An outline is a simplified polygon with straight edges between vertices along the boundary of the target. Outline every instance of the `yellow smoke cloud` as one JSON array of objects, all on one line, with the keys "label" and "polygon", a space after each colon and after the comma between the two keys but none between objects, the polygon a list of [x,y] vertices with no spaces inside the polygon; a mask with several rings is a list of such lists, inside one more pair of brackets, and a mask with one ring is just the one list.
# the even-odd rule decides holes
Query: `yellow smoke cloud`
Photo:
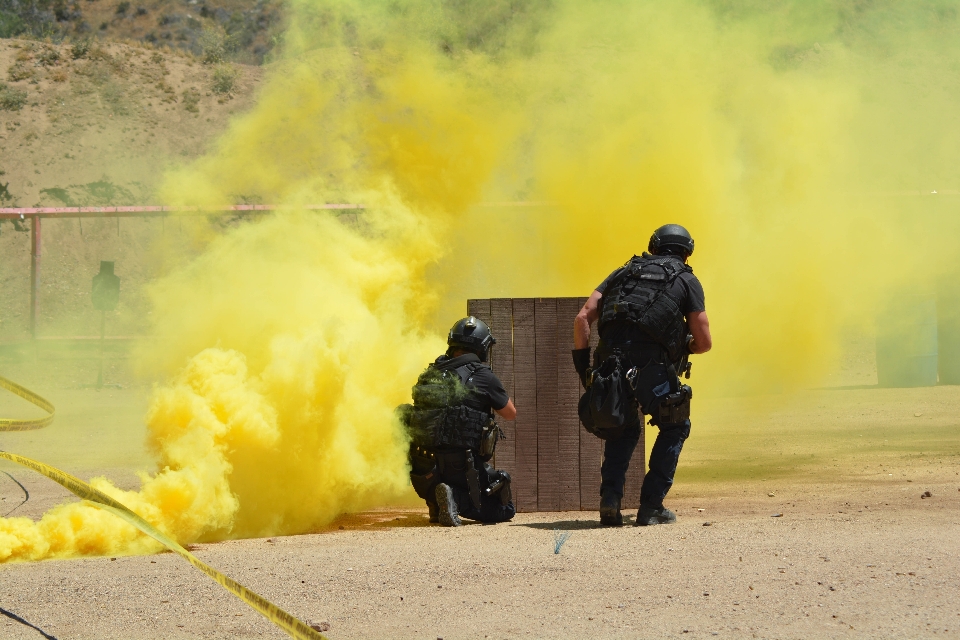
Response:
[{"label": "yellow smoke cloud", "polygon": [[[159,467],[138,492],[121,492],[100,479],[98,485],[183,542],[306,531],[343,513],[398,499],[406,493],[405,443],[391,410],[406,399],[415,376],[444,346],[440,332],[462,311],[465,297],[587,295],[612,269],[643,249],[653,228],[668,221],[686,224],[698,241],[692,264],[704,283],[717,347],[698,363],[698,389],[735,392],[791,388],[818,382],[847,325],[869,330],[876,307],[901,286],[925,287],[956,268],[957,219],[917,198],[882,193],[955,187],[960,131],[952,116],[960,91],[951,71],[959,56],[957,11],[937,2],[838,3],[612,2],[465,2],[296,0],[281,59],[275,62],[253,111],[238,117],[207,158],[169,174],[161,194],[167,204],[221,204],[243,198],[290,205],[293,211],[243,225],[212,241],[200,260],[153,286],[157,339],[139,355],[145,371],[161,379],[147,419]],[[81,504],[55,508],[38,523],[23,519],[0,520],[0,560],[152,550],[127,526]],[[303,203],[361,201],[369,207],[357,218],[296,210]],[[540,209],[493,209],[477,203],[518,199],[550,201]]]},{"label": "yellow smoke cloud", "polygon": [[587,295],[613,269],[644,249],[653,228],[677,221],[690,228],[698,244],[691,263],[703,283],[716,340],[714,352],[696,360],[698,385],[705,393],[756,392],[817,384],[839,349],[844,326],[871,333],[875,311],[904,288],[930,291],[937,274],[956,273],[957,220],[926,198],[894,194],[956,187],[957,135],[953,117],[960,91],[948,69],[958,57],[956,10],[936,2],[874,3],[869,8],[856,3],[587,2],[554,4],[536,59],[524,62],[529,126],[518,140],[519,151],[500,167],[488,199],[496,200],[511,192],[556,205],[530,214],[477,208],[472,221],[495,220],[495,241],[460,235],[455,260],[482,254],[469,285],[450,288],[451,308],[468,295],[501,296]]}]

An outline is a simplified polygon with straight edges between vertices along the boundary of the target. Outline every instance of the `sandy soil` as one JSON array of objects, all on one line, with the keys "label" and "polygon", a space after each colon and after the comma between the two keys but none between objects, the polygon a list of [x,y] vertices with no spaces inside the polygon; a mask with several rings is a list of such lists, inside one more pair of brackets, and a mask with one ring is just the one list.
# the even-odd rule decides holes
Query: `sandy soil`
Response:
[{"label": "sandy soil", "polygon": [[[667,503],[678,511],[680,522],[669,527],[599,529],[596,514],[587,512],[519,514],[514,522],[493,526],[471,525],[455,530],[429,525],[421,508],[397,507],[346,517],[313,534],[197,545],[197,555],[304,620],[328,623],[330,638],[568,638],[752,637],[781,638],[850,637],[960,637],[960,387],[943,386],[923,389],[831,388],[765,398],[704,398],[697,404],[695,428]],[[177,556],[168,553],[146,557],[96,558],[0,566],[0,638],[120,639],[285,637],[282,633]],[[78,361],[58,361],[62,369],[45,364],[46,378],[27,364],[6,364],[3,371],[40,391],[58,407],[58,419],[46,430],[0,436],[0,447],[44,460],[85,478],[103,473],[125,488],[137,487],[136,469],[150,469],[141,417],[147,405],[149,388],[95,391],[73,387]],[[32,498],[13,513],[38,519],[49,507],[71,498],[66,491],[34,473],[4,462],[0,466],[24,484]],[[22,502],[22,490],[0,472],[0,514]],[[24,416],[38,413],[16,397],[1,394],[0,416]],[[555,530],[572,532],[559,554],[554,553]]]},{"label": "sandy soil", "polygon": [[[448,529],[429,525],[421,509],[397,508],[344,517],[326,529],[310,535],[198,545],[198,556],[304,619],[330,624],[330,638],[714,637],[960,637],[960,475],[951,444],[945,437],[938,455],[926,440],[921,458],[909,451],[829,453],[814,463],[766,475],[761,467],[736,480],[713,481],[702,471],[680,475],[669,500],[681,519],[670,527],[599,529],[596,514],[584,512],[521,514],[509,524]],[[0,638],[60,638],[283,638],[283,634],[172,553],[146,557],[98,558],[0,566]],[[63,419],[46,431],[6,436],[4,446],[60,464],[85,478],[104,473],[126,488],[137,486],[133,469],[149,464],[134,442],[143,435],[134,418],[146,400],[143,391],[103,392],[49,391],[62,404]],[[31,499],[14,514],[37,518],[51,506],[70,498],[65,491],[34,473],[3,464],[30,491]],[[834,397],[830,411],[857,404],[862,391],[820,392],[817,408]],[[22,500],[22,492],[6,475],[0,475],[0,495],[4,513]],[[914,390],[913,394],[951,399],[955,389]],[[573,532],[558,554],[554,553],[555,530]],[[769,427],[788,428],[797,417],[783,412]],[[689,465],[707,464],[702,454],[691,448]],[[728,447],[720,467],[735,465]],[[69,455],[81,449],[100,451],[94,455]],[[103,412],[117,418],[97,423]]]},{"label": "sandy soil", "polygon": [[[310,535],[198,545],[197,555],[306,620],[328,623],[330,638],[450,638],[601,637],[960,637],[960,555],[960,479],[952,469],[940,470],[920,483],[893,477],[847,485],[795,484],[770,497],[749,486],[712,487],[709,495],[672,500],[681,520],[674,526],[599,528],[592,513],[520,514],[513,523],[491,526],[471,525],[455,530],[429,525],[420,510],[387,510],[345,518],[325,532]],[[172,553],[153,556],[46,562],[1,567],[3,590],[0,636],[12,639],[41,637],[37,630],[11,618],[10,613],[58,639],[285,637],[280,632]],[[555,529],[573,532],[558,554],[553,553]]]}]

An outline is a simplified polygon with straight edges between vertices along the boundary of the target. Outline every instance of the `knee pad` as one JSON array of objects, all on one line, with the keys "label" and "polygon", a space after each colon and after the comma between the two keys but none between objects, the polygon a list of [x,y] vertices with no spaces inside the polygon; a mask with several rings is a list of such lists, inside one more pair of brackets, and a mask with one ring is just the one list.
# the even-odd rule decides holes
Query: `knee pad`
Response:
[{"label": "knee pad", "polygon": [[512,500],[511,481],[510,475],[504,472],[505,477],[505,483],[499,492],[501,504],[505,506],[511,504]]},{"label": "knee pad", "polygon": [[511,484],[511,478],[510,474],[502,470],[488,472],[488,485],[484,491],[486,496],[498,495],[502,505],[506,505],[510,503],[512,499]]}]

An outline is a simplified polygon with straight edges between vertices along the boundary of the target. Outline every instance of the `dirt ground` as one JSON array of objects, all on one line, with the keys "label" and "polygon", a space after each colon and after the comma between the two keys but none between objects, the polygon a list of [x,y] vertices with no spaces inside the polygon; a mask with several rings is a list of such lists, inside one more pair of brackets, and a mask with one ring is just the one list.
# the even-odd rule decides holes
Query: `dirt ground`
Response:
[{"label": "dirt ground", "polygon": [[[825,389],[788,396],[750,399],[746,416],[743,398],[704,399],[668,502],[680,515],[676,526],[602,529],[591,512],[519,514],[512,523],[447,529],[429,525],[421,508],[395,507],[345,517],[315,534],[198,545],[196,555],[303,619],[328,624],[330,638],[743,637],[960,637],[960,426],[960,386],[922,389]],[[151,556],[54,561],[0,566],[0,637],[77,639],[285,637],[282,633],[177,556],[168,553]],[[133,470],[150,467],[143,449],[142,413],[150,390],[140,387],[97,392],[30,380],[58,406],[58,419],[48,430],[3,436],[1,447],[45,460],[85,478],[104,473],[129,489],[137,486]],[[14,513],[35,518],[70,495],[35,473],[4,463],[0,467],[23,483],[32,497]],[[0,473],[0,504],[5,512],[24,499],[21,489]],[[0,413],[27,415],[31,409],[4,395]],[[558,554],[554,553],[556,531],[571,533]]]},{"label": "dirt ground", "polygon": [[[708,495],[671,500],[680,517],[676,526],[599,528],[594,513],[521,514],[511,523],[492,526],[470,525],[456,530],[430,526],[419,510],[388,510],[345,518],[327,532],[283,538],[235,541],[199,546],[196,555],[304,619],[328,623],[331,638],[750,637],[960,637],[960,557],[960,478],[942,469],[919,483],[896,479],[840,484],[794,484],[769,497],[752,486],[713,487]],[[2,638],[38,638],[38,630],[58,639],[285,637],[275,628],[175,555],[47,562],[2,567]],[[559,554],[553,553],[556,529],[572,532]],[[920,500],[921,489],[929,489],[934,497]]]}]

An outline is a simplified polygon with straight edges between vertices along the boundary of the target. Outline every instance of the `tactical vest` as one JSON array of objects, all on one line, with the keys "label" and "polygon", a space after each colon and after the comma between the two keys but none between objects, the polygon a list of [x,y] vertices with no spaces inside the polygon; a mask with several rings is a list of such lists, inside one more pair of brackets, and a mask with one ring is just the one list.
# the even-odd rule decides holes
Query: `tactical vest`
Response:
[{"label": "tactical vest", "polygon": [[682,354],[687,332],[687,327],[682,309],[683,300],[676,297],[671,290],[675,280],[684,272],[692,273],[692,269],[677,258],[668,256],[661,257],[645,254],[639,257],[634,256],[621,273],[608,284],[602,295],[599,324],[600,328],[614,319],[625,319],[634,324],[664,348],[670,360],[677,360]]},{"label": "tactical vest", "polygon": [[487,442],[492,430],[499,431],[490,414],[465,405],[463,401],[470,392],[468,383],[476,370],[487,365],[476,362],[464,364],[454,369],[445,369],[433,362],[420,376],[412,391],[413,405],[407,404],[398,407],[400,418],[415,446],[428,449],[447,447],[469,449],[480,452],[490,446]]}]

